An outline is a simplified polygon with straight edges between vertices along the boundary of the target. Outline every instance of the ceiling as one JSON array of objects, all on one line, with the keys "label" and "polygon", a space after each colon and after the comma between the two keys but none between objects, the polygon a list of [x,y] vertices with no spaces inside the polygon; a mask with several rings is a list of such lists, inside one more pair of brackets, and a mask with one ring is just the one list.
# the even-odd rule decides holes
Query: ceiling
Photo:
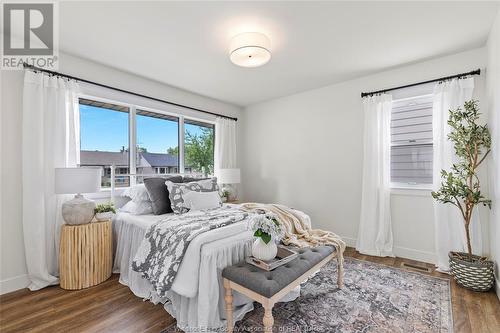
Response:
[{"label": "ceiling", "polygon": [[[409,63],[483,46],[499,7],[497,2],[272,2],[73,2],[60,2],[60,49],[65,52],[206,96],[243,106],[358,77]],[[264,66],[257,68],[240,68],[231,63],[228,56],[229,41],[235,34],[253,31],[265,33],[271,40],[272,59]]]}]

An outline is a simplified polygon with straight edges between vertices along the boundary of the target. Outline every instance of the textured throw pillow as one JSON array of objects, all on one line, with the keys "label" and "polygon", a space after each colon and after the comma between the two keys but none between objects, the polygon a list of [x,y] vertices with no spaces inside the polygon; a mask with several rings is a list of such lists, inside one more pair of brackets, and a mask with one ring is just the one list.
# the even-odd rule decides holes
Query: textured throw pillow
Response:
[{"label": "textured throw pillow", "polygon": [[204,192],[211,192],[220,190],[219,189],[217,184],[217,180],[214,176],[214,178],[193,182],[188,183],[176,184],[172,182],[167,180],[165,183],[168,188],[172,211],[177,214],[186,213],[189,209],[184,202],[183,195],[189,191]]},{"label": "textured throw pillow", "polygon": [[153,212],[155,215],[159,215],[173,212],[172,211],[171,204],[169,197],[169,192],[167,187],[165,184],[165,180],[168,180],[174,183],[182,183],[182,176],[173,176],[168,178],[148,178],[144,179],[144,184],[149,195],[152,205]]},{"label": "textured throw pillow", "polygon": [[129,200],[124,206],[120,208],[120,211],[125,212],[127,212],[134,215],[141,215],[150,214],[153,212],[152,205],[151,201],[140,201],[136,202],[132,200]]},{"label": "textured throw pillow", "polygon": [[222,206],[221,198],[218,191],[208,192],[204,192],[188,191],[182,195],[186,206],[188,207],[190,211],[194,211],[201,210],[217,208]]},{"label": "textured throw pillow", "polygon": [[187,183],[191,182],[204,180],[209,179],[211,179],[206,177],[200,178],[191,177],[187,176],[184,176],[182,181],[183,183]]},{"label": "textured throw pillow", "polygon": [[131,186],[124,191],[121,195],[121,196],[128,197],[132,200],[136,202],[145,201],[149,201],[150,199],[148,193],[144,184],[139,184],[137,185]]}]

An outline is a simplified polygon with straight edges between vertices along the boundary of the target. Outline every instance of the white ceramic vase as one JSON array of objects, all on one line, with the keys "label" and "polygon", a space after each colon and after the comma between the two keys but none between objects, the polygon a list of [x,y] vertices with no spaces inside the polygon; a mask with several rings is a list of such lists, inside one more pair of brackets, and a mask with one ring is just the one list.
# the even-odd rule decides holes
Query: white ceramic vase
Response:
[{"label": "white ceramic vase", "polygon": [[111,220],[114,214],[113,212],[109,211],[108,212],[96,213],[95,216],[96,220],[101,222],[102,221],[106,221]]},{"label": "white ceramic vase", "polygon": [[277,253],[277,246],[273,239],[267,244],[259,237],[257,237],[252,246],[252,256],[258,259],[262,260],[267,261],[271,260],[275,258]]}]

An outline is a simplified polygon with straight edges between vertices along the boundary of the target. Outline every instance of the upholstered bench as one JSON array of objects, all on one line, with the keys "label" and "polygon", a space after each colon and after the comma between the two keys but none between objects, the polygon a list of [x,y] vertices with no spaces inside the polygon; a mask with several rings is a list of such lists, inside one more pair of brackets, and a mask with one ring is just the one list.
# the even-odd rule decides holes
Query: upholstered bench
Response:
[{"label": "upholstered bench", "polygon": [[[227,332],[233,332],[233,319],[232,290],[235,290],[262,304],[265,311],[263,320],[265,332],[272,332],[274,321],[272,314],[272,309],[275,303],[304,281],[311,275],[336,256],[336,252],[334,248],[329,246],[320,246],[313,248],[298,249],[299,256],[290,262],[271,271],[266,271],[244,262],[231,266],[225,268],[222,273],[225,290],[225,301],[227,316]],[[343,281],[343,273],[340,268],[338,271],[338,287],[341,288]]]}]

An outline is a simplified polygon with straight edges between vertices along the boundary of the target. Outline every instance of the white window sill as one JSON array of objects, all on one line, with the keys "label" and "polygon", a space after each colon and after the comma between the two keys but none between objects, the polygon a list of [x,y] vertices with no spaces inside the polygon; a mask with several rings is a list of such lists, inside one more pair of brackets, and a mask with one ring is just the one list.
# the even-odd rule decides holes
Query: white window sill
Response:
[{"label": "white window sill", "polygon": [[391,195],[401,195],[414,196],[431,197],[431,195],[432,189],[424,187],[411,187],[397,186],[393,186],[395,187],[391,187]]}]

